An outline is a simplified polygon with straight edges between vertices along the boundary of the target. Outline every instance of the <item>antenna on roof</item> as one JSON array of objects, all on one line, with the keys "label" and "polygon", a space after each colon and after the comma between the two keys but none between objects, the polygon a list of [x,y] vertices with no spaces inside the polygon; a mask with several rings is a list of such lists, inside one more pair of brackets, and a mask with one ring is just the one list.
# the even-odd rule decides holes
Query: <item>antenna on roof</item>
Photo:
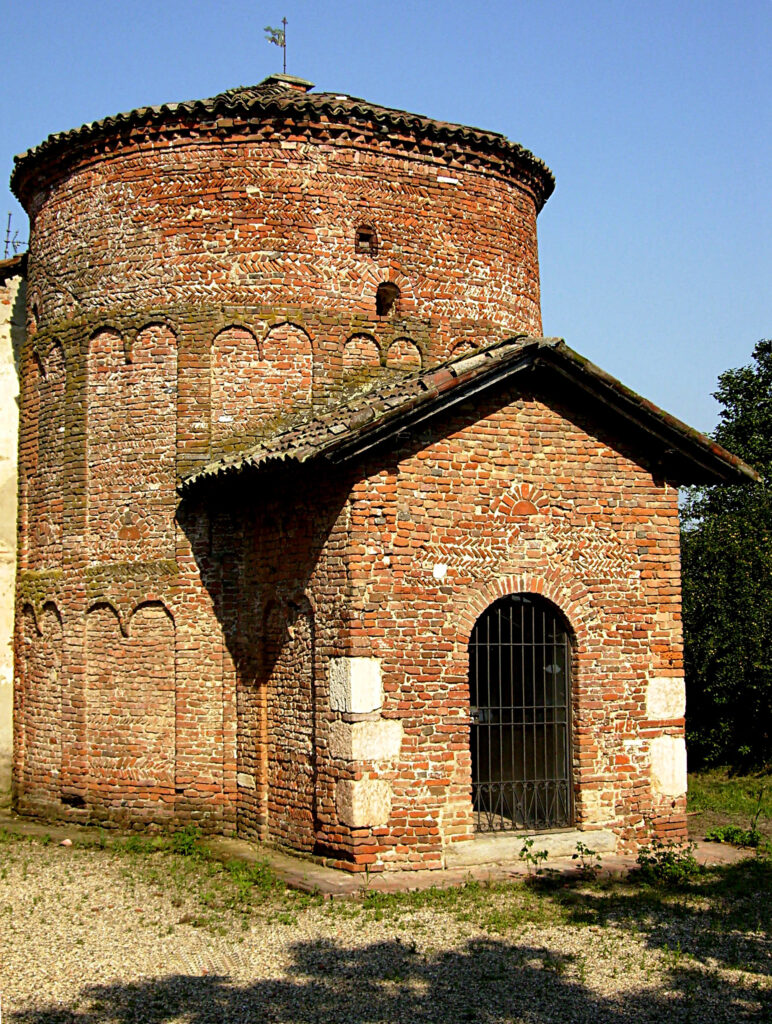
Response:
[{"label": "antenna on roof", "polygon": [[19,249],[22,244],[18,237],[18,229],[11,234],[12,226],[12,214],[8,211],[4,251],[4,257],[6,260],[9,256],[9,250],[13,250],[13,255],[17,254]]},{"label": "antenna on roof", "polygon": [[267,33],[265,37],[269,42],[283,48],[283,73],[286,74],[287,67],[286,62],[286,32],[287,20],[285,16],[282,20],[282,29],[277,29],[267,26],[263,29]]}]

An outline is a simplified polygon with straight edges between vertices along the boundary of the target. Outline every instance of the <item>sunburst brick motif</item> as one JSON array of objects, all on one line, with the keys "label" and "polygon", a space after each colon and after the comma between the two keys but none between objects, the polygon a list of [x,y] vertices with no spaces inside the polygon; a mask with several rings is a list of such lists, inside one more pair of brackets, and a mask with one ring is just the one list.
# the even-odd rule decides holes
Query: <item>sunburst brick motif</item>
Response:
[{"label": "sunburst brick motif", "polygon": [[536,515],[548,509],[549,505],[549,499],[539,488],[527,483],[516,483],[501,497],[492,510],[496,516],[525,517]]}]

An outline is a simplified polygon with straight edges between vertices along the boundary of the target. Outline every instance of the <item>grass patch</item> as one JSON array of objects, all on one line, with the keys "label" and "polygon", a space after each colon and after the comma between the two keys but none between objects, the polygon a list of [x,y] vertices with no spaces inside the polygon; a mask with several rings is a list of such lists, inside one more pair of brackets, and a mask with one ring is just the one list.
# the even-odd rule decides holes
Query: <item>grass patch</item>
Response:
[{"label": "grass patch", "polygon": [[[483,883],[471,880],[463,885],[444,888],[434,887],[410,892],[384,893],[374,890],[366,891],[357,902],[359,907],[366,917],[376,920],[386,919],[395,922],[427,911],[447,915],[459,923],[470,923],[488,932],[496,934],[514,933],[526,925],[548,926],[562,923],[567,919],[561,904],[543,899],[541,894],[550,884],[549,878],[527,881]],[[356,912],[355,905],[347,913]]]},{"label": "grass patch", "polygon": [[[322,910],[332,918],[358,921],[364,930],[374,921],[385,921],[407,936],[431,936],[444,928],[479,929],[495,936],[512,937],[532,927],[573,926],[609,926],[647,937],[654,945],[673,943],[672,928],[685,929],[689,944],[683,949],[694,956],[717,956],[718,940],[729,935],[738,938],[737,955],[755,962],[763,956],[758,938],[772,932],[772,861],[761,852],[757,858],[717,868],[682,872],[678,853],[691,854],[666,845],[648,851],[656,868],[662,862],[669,870],[642,872],[623,880],[570,879],[550,873],[504,882],[469,881],[461,886],[394,893],[366,889],[354,899],[324,901],[320,895],[290,891],[265,861],[220,860],[211,855],[197,830],[165,834],[107,834],[101,830],[92,842],[78,843],[62,863],[65,880],[81,858],[107,858],[123,878],[128,891],[142,890],[143,907],[152,908],[153,893],[170,900],[178,915],[169,928],[196,927],[214,934],[233,934],[268,921],[291,928],[297,926],[306,912]],[[0,831],[0,844],[19,844],[0,853],[0,878],[5,865],[34,857],[59,857],[52,849],[44,849],[46,836],[20,836]],[[678,885],[668,884],[674,857]]]},{"label": "grass patch", "polygon": [[705,836],[706,840],[723,843],[745,848],[758,848],[762,842],[761,833],[754,827],[746,829],[736,825],[725,825],[707,829]]},{"label": "grass patch", "polygon": [[703,839],[711,833],[717,835],[727,829],[725,841],[731,841],[730,835],[740,836],[740,830],[748,834],[757,833],[751,845],[758,846],[772,840],[772,774],[765,772],[748,775],[733,774],[727,768],[689,774],[687,800],[690,833],[693,839]]},{"label": "grass patch", "polygon": [[763,789],[761,800],[761,816],[768,819],[772,816],[772,774],[762,773],[751,775],[734,775],[724,768],[709,771],[689,774],[688,781],[687,808],[691,812],[697,813],[706,811],[729,816],[743,816],[750,818],[757,810],[759,805],[758,792]]}]

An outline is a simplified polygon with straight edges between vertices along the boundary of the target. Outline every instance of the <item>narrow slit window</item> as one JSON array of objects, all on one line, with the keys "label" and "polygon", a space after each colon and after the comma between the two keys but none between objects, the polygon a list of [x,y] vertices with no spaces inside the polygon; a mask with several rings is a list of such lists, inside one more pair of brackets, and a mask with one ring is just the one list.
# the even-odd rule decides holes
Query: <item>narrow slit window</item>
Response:
[{"label": "narrow slit window", "polygon": [[378,316],[385,316],[389,314],[400,295],[399,288],[391,282],[383,282],[378,285],[376,296],[376,311]]}]

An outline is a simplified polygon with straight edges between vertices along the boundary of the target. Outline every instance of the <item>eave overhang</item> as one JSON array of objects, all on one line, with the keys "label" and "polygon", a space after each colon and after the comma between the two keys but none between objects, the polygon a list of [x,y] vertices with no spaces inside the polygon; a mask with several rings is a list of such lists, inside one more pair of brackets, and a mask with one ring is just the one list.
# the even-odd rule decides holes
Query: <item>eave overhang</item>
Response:
[{"label": "eave overhang", "polygon": [[475,154],[482,163],[505,169],[529,186],[539,212],[555,188],[554,176],[545,163],[524,147],[496,132],[438,120],[406,111],[384,107],[347,94],[308,92],[313,83],[275,74],[256,86],[233,88],[208,99],[141,107],[52,135],[37,146],[15,156],[10,189],[26,208],[32,193],[49,177],[58,179],[81,160],[142,136],[155,137],[167,132],[184,134],[211,134],[220,139],[230,133],[250,133],[269,123],[285,119],[293,124],[342,125],[356,130],[366,126],[377,136],[388,137],[411,152],[416,140],[435,143],[450,156],[456,150]]},{"label": "eave overhang", "polygon": [[4,282],[12,277],[26,277],[27,269],[27,251],[6,259],[0,260],[0,282]]},{"label": "eave overhang", "polygon": [[761,479],[757,471],[714,441],[656,406],[569,348],[563,340],[519,336],[447,361],[437,367],[375,384],[317,416],[311,416],[287,429],[246,446],[240,453],[211,463],[181,479],[178,491],[185,495],[208,481],[223,480],[284,463],[298,465],[316,460],[332,466],[354,461],[414,433],[421,425],[498,388],[522,379],[526,388],[578,412],[617,436],[649,466],[655,476],[676,484],[742,483]]}]

